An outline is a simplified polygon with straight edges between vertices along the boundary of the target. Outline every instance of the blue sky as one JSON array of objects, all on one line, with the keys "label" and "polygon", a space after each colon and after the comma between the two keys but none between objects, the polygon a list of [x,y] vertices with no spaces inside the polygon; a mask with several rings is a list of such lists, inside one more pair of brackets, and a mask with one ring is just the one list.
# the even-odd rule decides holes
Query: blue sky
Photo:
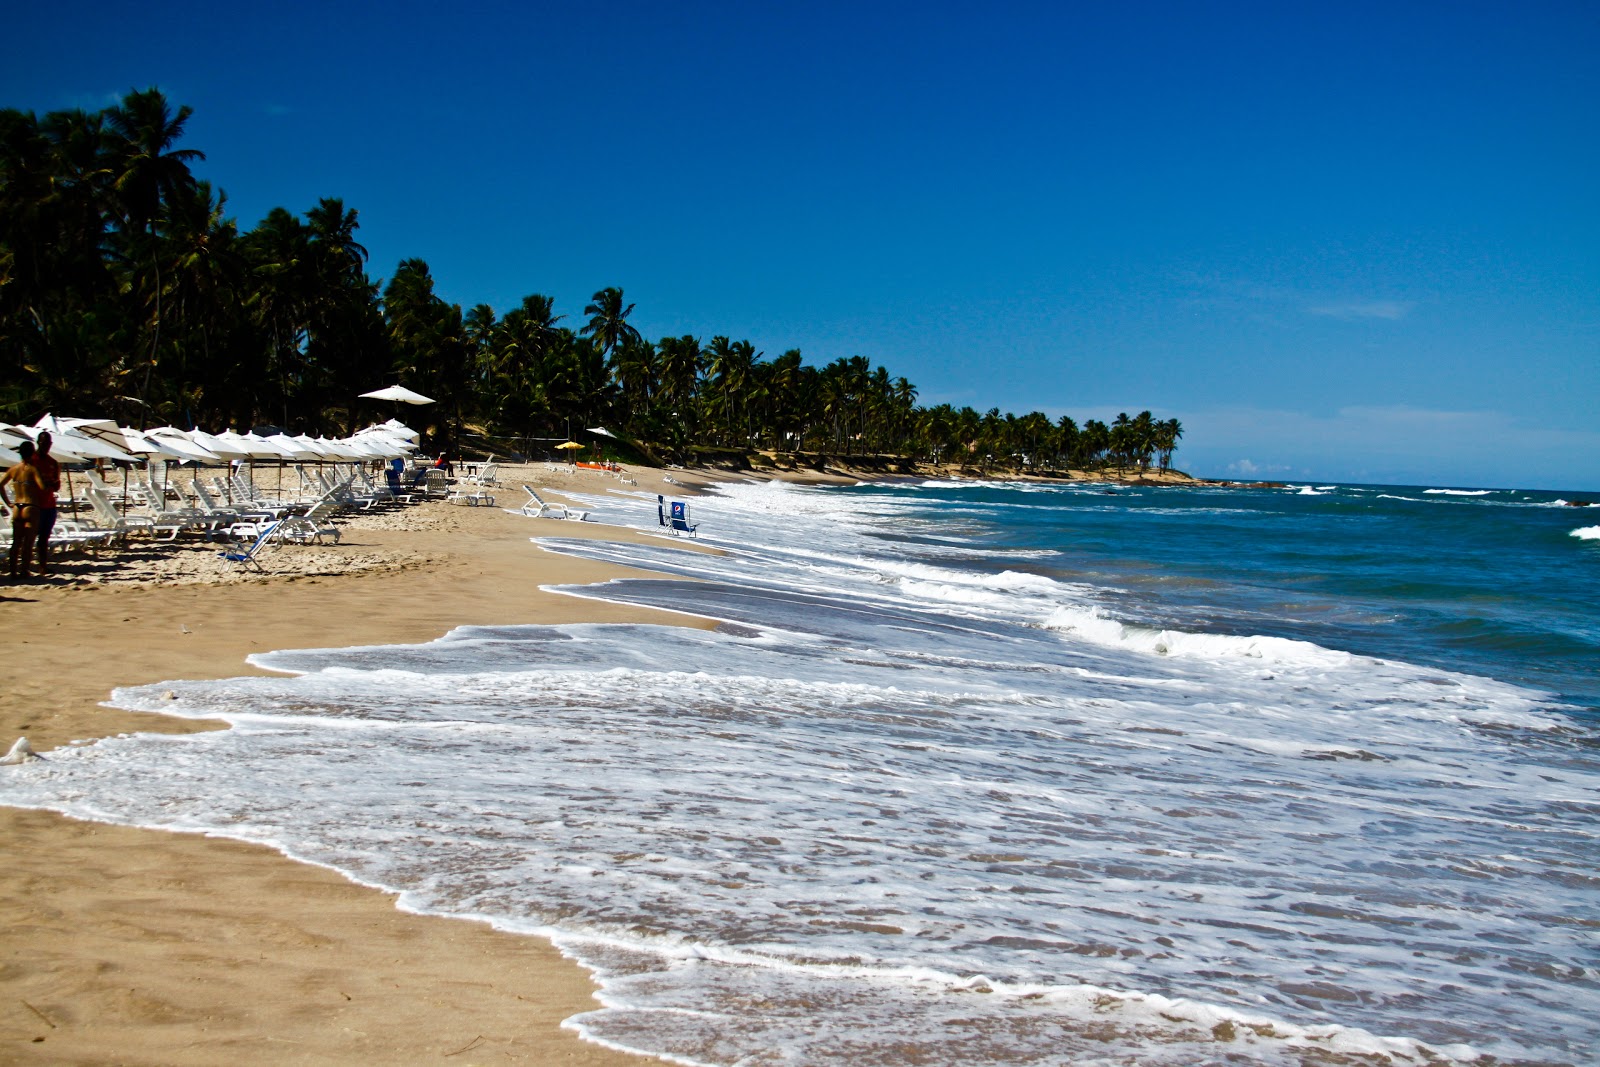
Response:
[{"label": "blue sky", "polygon": [[329,195],[358,210],[374,277],[413,255],[427,260],[446,299],[505,310],[529,292],[547,293],[574,323],[595,289],[622,285],[646,336],[730,334],[772,355],[796,346],[815,364],[859,353],[918,384],[921,402],[1105,418],[1146,408],[1185,424],[1177,465],[1203,475],[1600,490],[1600,6],[1592,3],[1286,4],[362,4],[225,6],[150,2],[38,6],[11,13],[0,51],[0,107],[104,107],[129,89],[154,85],[195,109],[184,144],[208,153],[197,172],[228,192],[230,210],[247,228],[278,204],[301,213]]}]

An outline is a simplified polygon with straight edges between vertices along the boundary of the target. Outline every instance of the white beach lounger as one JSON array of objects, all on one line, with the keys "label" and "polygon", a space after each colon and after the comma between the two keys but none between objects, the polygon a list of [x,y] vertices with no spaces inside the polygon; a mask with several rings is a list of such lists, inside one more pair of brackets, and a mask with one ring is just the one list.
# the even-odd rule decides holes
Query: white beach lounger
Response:
[{"label": "white beach lounger", "polygon": [[588,519],[588,511],[559,503],[545,501],[531,486],[523,485],[530,498],[520,509],[521,514],[533,517],[543,517],[563,519],[574,519],[581,521]]}]

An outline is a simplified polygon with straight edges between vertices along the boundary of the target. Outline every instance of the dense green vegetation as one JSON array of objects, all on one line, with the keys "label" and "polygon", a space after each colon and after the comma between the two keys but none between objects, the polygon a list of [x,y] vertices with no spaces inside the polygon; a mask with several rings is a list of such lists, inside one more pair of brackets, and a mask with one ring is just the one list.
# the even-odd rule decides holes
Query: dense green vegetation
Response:
[{"label": "dense green vegetation", "polygon": [[494,441],[565,436],[571,427],[606,426],[654,456],[683,459],[702,449],[736,456],[753,449],[887,455],[1011,469],[1167,465],[1182,431],[1177,420],[1155,421],[1148,411],[1106,423],[917,404],[916,386],[857,355],[814,367],[795,348],[769,359],[749,342],[723,336],[642,338],[620,288],[602,288],[576,320],[557,314],[549,297],[533,294],[502,314],[483,303],[464,311],[438,297],[426,262],[404,259],[385,285],[369,278],[355,211],[330,197],[298,216],[280,207],[247,232],[225,215],[226,197],[189,170],[204,154],[177,146],[190,113],[150,88],[98,113],[0,111],[0,418],[28,422],[45,411],[117,417],[126,424],[248,428],[272,423],[295,432],[346,432],[386,409],[354,398],[393,379],[440,401],[403,414],[429,425],[431,444],[451,449],[480,435]]}]

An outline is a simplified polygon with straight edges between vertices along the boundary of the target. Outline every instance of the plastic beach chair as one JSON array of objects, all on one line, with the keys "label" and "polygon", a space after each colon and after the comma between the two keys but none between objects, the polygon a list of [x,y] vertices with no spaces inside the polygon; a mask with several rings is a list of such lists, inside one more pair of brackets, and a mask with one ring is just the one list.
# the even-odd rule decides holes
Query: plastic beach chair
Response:
[{"label": "plastic beach chair", "polygon": [[671,501],[664,516],[658,508],[658,518],[675,536],[680,533],[697,536],[696,532],[699,524],[691,521],[689,504],[683,501]]},{"label": "plastic beach chair", "polygon": [[385,468],[385,476],[388,490],[393,498],[397,501],[404,504],[410,504],[415,502],[416,496],[420,494],[420,490],[414,492],[402,482],[399,472],[391,468]]},{"label": "plastic beach chair", "polygon": [[533,517],[546,517],[566,519],[571,518],[581,521],[587,518],[589,512],[559,503],[545,501],[531,486],[523,485],[524,490],[529,496],[529,500],[524,503],[520,510],[521,514]]},{"label": "plastic beach chair", "polygon": [[282,521],[273,521],[262,524],[255,541],[246,548],[236,548],[222,551],[218,554],[231,562],[237,563],[246,569],[253,569],[261,573],[265,572],[257,557],[266,545],[274,539],[282,525]]},{"label": "plastic beach chair", "polygon": [[458,483],[457,488],[446,497],[446,503],[459,504],[469,506],[494,506],[495,502],[493,495],[483,489],[469,486],[464,483]]},{"label": "plastic beach chair", "polygon": [[335,544],[340,541],[340,531],[333,518],[343,506],[331,498],[325,498],[314,505],[302,516],[291,516],[283,521],[280,537],[300,543],[319,541],[328,536]]}]

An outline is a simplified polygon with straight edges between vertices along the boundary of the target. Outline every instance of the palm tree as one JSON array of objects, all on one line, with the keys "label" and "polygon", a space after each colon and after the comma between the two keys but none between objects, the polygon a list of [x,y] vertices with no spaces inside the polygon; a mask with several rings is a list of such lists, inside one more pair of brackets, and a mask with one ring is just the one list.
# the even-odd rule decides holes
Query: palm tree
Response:
[{"label": "palm tree", "polygon": [[249,332],[250,318],[245,289],[247,267],[235,221],[224,217],[226,197],[202,180],[189,193],[175,197],[168,206],[164,226],[164,256],[170,264],[169,308],[176,335],[172,346],[178,357],[175,375],[158,384],[160,396],[147,397],[134,419],[142,424],[154,415],[163,421],[193,425],[196,403],[228,403],[234,366],[223,354],[232,352],[232,340]]},{"label": "palm tree", "polygon": [[1111,449],[1111,431],[1103,421],[1090,419],[1085,422],[1080,438],[1082,453],[1080,461],[1084,468],[1103,466]]},{"label": "palm tree", "polygon": [[1080,432],[1074,420],[1069,416],[1063,415],[1058,421],[1055,428],[1055,445],[1058,464],[1069,469],[1078,458]]},{"label": "palm tree", "polygon": [[1162,472],[1169,470],[1172,454],[1176,450],[1178,440],[1184,434],[1179,419],[1173,418],[1157,423],[1154,441],[1159,457],[1159,467]]},{"label": "palm tree", "polygon": [[752,383],[754,368],[761,355],[748,340],[732,342],[726,336],[716,336],[705,350],[708,359],[707,374],[711,387],[716,390],[721,418],[720,425],[723,444],[748,445],[747,393]]},{"label": "palm tree", "polygon": [[613,371],[621,387],[622,398],[626,406],[623,419],[629,428],[648,420],[659,388],[660,368],[656,347],[643,339],[636,342],[623,345],[613,353]]},{"label": "palm tree", "polygon": [[354,240],[354,233],[359,227],[358,214],[354,209],[346,210],[342,200],[334,198],[322,198],[316,207],[306,213],[306,223],[319,278],[336,283],[362,276],[368,255],[366,248]]},{"label": "palm tree", "polygon": [[1119,468],[1125,469],[1132,457],[1134,449],[1132,420],[1123,412],[1118,414],[1110,427],[1108,441],[1109,449]]},{"label": "palm tree", "polygon": [[309,308],[314,296],[308,235],[303,224],[285,208],[274,208],[244,239],[244,247],[253,277],[254,308],[267,348],[264,372],[254,379],[254,388],[275,387],[275,394],[269,398],[257,394],[249,405],[250,409],[280,412],[286,425],[288,403],[303,372],[302,364]]},{"label": "palm tree", "polygon": [[125,304],[105,240],[110,174],[104,163],[102,118],[79,111],[50,113],[42,121],[30,112],[0,110],[0,404],[17,419],[29,411],[58,408],[63,401],[103,400],[119,392],[113,381],[122,372],[121,346],[108,343],[108,335],[121,335]]},{"label": "palm tree", "polygon": [[663,400],[679,419],[691,416],[696,399],[703,367],[704,356],[698,339],[689,334],[676,338],[662,338],[658,345]]},{"label": "palm tree", "polygon": [[336,198],[325,198],[305,214],[306,274],[307,302],[305,308],[307,342],[304,356],[308,373],[295,406],[318,409],[345,404],[348,398],[373,386],[369,383],[382,376],[392,357],[376,315],[376,289],[365,273],[367,250],[354,239],[359,214]]},{"label": "palm tree", "polygon": [[195,180],[189,170],[189,163],[206,158],[196,149],[174,149],[193,110],[185,105],[174,112],[160,90],[151,88],[141,92],[130,92],[120,105],[104,111],[114,174],[113,186],[124,240],[129,249],[129,259],[138,258],[134,247],[144,244],[152,274],[148,288],[151,305],[149,321],[150,347],[140,394],[146,392],[157,361],[162,320],[160,262],[153,238],[163,205],[191,191]]},{"label": "palm tree", "polygon": [[635,308],[633,304],[623,305],[623,290],[617,287],[609,287],[593,294],[591,303],[585,306],[583,314],[590,317],[588,323],[579,333],[591,337],[598,346],[602,356],[609,358],[613,351],[622,345],[638,342],[641,338],[639,332],[625,321]]},{"label": "palm tree", "polygon": [[894,415],[894,426],[897,438],[897,449],[902,452],[912,452],[913,418],[918,390],[907,378],[902,376],[895,379],[891,386]]},{"label": "palm tree", "polygon": [[463,402],[472,374],[471,346],[460,307],[446,302],[436,295],[430,269],[425,261],[413,258],[402,261],[384,292],[383,305],[393,349],[393,369],[403,382],[438,400],[437,411],[450,413],[452,422],[434,427],[441,445],[453,450]]},{"label": "palm tree", "polygon": [[493,393],[493,368],[495,352],[502,333],[501,325],[493,308],[485,303],[479,303],[466,312],[463,319],[463,326],[473,364],[474,395],[480,403]]},{"label": "palm tree", "polygon": [[766,376],[766,394],[767,406],[763,420],[776,437],[777,447],[783,447],[793,433],[797,437],[804,418],[801,408],[802,355],[799,349],[789,349],[769,364]]},{"label": "palm tree", "polygon": [[1130,428],[1130,440],[1133,456],[1142,470],[1148,468],[1150,458],[1154,451],[1155,424],[1151,412],[1146,410],[1135,417]]}]

